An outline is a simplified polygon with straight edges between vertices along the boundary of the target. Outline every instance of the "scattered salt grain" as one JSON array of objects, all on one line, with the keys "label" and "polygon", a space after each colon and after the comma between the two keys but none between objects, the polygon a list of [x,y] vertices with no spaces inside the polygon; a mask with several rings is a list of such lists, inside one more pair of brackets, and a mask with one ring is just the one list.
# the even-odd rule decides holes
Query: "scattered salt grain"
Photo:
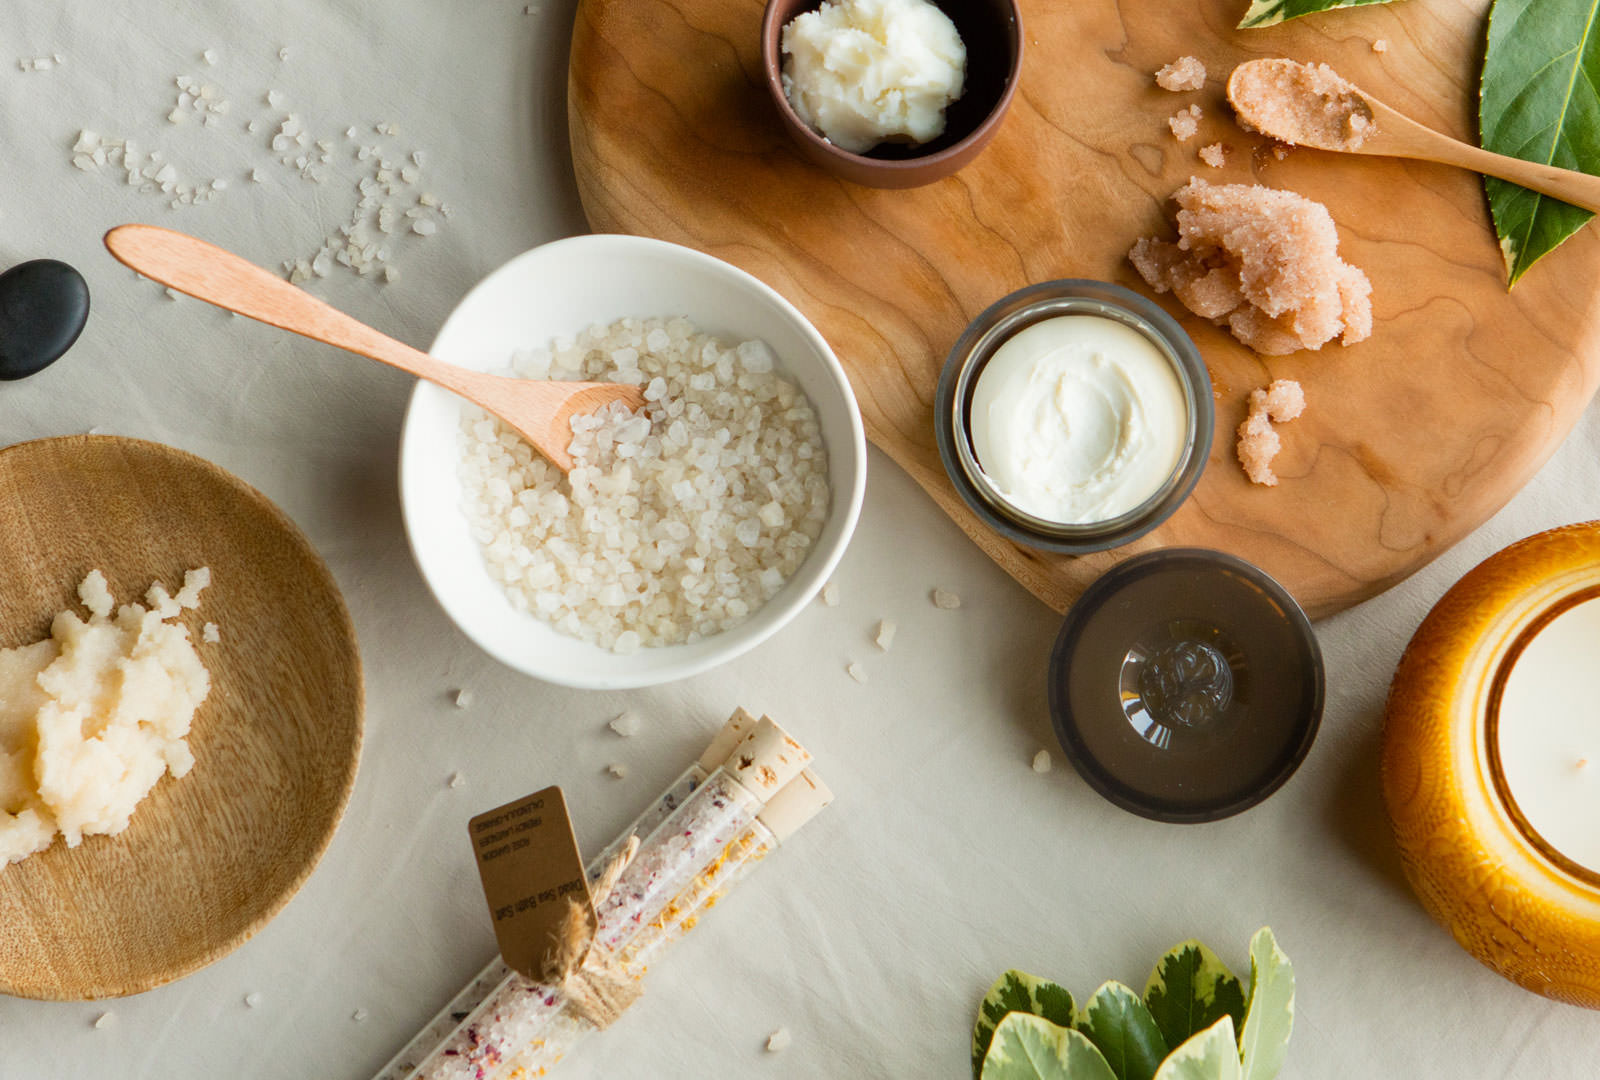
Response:
[{"label": "scattered salt grain", "polygon": [[1197,134],[1202,113],[1198,105],[1192,105],[1185,109],[1180,110],[1166,121],[1173,135],[1179,142],[1186,142]]},{"label": "scattered salt grain", "polygon": [[1198,151],[1198,155],[1205,164],[1213,168],[1220,168],[1224,167],[1227,148],[1224,143],[1218,142],[1203,147]]},{"label": "scattered salt grain", "polygon": [[931,599],[934,607],[944,610],[953,610],[961,607],[961,598],[953,592],[942,587],[936,587],[931,594]]},{"label": "scattered salt grain", "polygon": [[780,1027],[770,1035],[766,1043],[766,1050],[770,1053],[776,1053],[781,1052],[789,1047],[793,1040],[790,1031],[785,1027]]},{"label": "scattered salt grain", "polygon": [[889,651],[897,632],[897,624],[894,620],[884,619],[879,622],[874,640],[879,649],[885,652]]},{"label": "scattered salt grain", "polygon": [[474,702],[474,695],[470,689],[464,688],[459,688],[454,695],[454,705],[459,710],[464,710],[470,708]]},{"label": "scattered salt grain", "polygon": [[1170,92],[1188,92],[1197,91],[1203,88],[1206,76],[1206,70],[1202,62],[1193,56],[1184,56],[1161,68],[1155,75],[1155,80],[1160,87]]},{"label": "scattered salt grain", "polygon": [[261,992],[253,991],[246,994],[243,999],[245,1006],[253,1009],[258,1007],[263,1000]]},{"label": "scattered salt grain", "polygon": [[363,1022],[368,1018],[369,1014],[365,1008],[357,1008],[352,1014],[351,1019],[356,1022]]},{"label": "scattered salt grain", "polygon": [[212,49],[207,49],[202,52],[201,57],[207,65],[215,65],[219,56],[216,51]]},{"label": "scattered salt grain", "polygon": [[422,236],[429,236],[435,234],[437,230],[437,225],[434,221],[427,219],[417,219],[412,226],[412,231],[416,234]]},{"label": "scattered salt grain", "polygon": [[868,676],[866,671],[862,665],[858,663],[852,663],[847,666],[846,670],[850,677],[860,684],[865,684],[868,680]]},{"label": "scattered salt grain", "polygon": [[176,301],[180,299],[182,294],[170,287],[166,287],[164,291],[168,300]]},{"label": "scattered salt grain", "polygon": [[464,785],[464,777],[459,771],[451,774],[448,780],[448,786],[453,789],[457,789]]},{"label": "scattered salt grain", "polygon": [[630,738],[638,734],[642,727],[642,721],[639,715],[630,710],[626,710],[608,723],[611,730],[621,737]]},{"label": "scattered salt grain", "polygon": [[628,766],[619,763],[615,763],[608,766],[607,772],[615,779],[620,780],[624,779],[628,776],[629,772]]},{"label": "scattered salt grain", "polygon": [[1272,468],[1273,459],[1281,448],[1281,438],[1271,425],[1295,420],[1304,412],[1306,401],[1302,386],[1295,380],[1279,379],[1265,387],[1253,390],[1249,396],[1247,418],[1238,428],[1237,456],[1252,483],[1267,486],[1276,486],[1279,480]]},{"label": "scattered salt grain", "polygon": [[204,624],[202,635],[202,642],[210,644],[215,644],[220,642],[220,632],[216,623],[208,622]]},{"label": "scattered salt grain", "polygon": [[186,571],[183,585],[175,598],[179,606],[185,609],[196,609],[200,603],[200,593],[211,584],[211,572],[208,566]]},{"label": "scattered salt grain", "polygon": [[840,599],[840,594],[839,589],[836,583],[830,581],[824,585],[820,593],[821,602],[826,606],[831,607],[835,607],[839,605]]},{"label": "scattered salt grain", "polygon": [[108,1011],[100,1014],[93,1022],[92,1026],[96,1029],[103,1029],[109,1026],[115,1022],[115,1016],[112,1012]]},{"label": "scattered salt grain", "polygon": [[1053,769],[1051,756],[1048,750],[1041,749],[1034,756],[1032,760],[1032,767],[1033,771],[1040,774],[1048,773]]},{"label": "scattered salt grain", "polygon": [[1380,39],[1373,40],[1371,48],[1374,53],[1382,54],[1388,51],[1389,45],[1386,39]]},{"label": "scattered salt grain", "polygon": [[290,58],[290,51],[288,47],[283,47],[278,51],[278,55],[280,62],[287,62]]}]

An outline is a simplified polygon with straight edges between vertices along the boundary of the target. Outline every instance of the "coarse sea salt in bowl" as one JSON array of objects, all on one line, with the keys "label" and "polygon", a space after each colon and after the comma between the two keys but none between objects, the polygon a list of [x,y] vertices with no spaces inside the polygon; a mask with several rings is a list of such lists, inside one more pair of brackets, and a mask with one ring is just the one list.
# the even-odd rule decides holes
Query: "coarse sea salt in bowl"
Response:
[{"label": "coarse sea salt in bowl", "polygon": [[862,421],[846,375],[825,340],[795,307],[752,275],[707,254],[658,240],[618,235],[589,235],[551,242],[518,256],[485,278],[454,309],[428,351],[439,359],[475,370],[504,371],[514,356],[622,319],[680,318],[728,343],[763,340],[777,357],[778,372],[798,386],[813,406],[827,459],[829,502],[819,533],[798,568],[768,600],[736,625],[687,643],[642,647],[625,653],[581,640],[514,606],[503,584],[493,578],[464,508],[466,486],[461,476],[463,410],[474,408],[430,382],[416,385],[402,435],[400,478],[403,516],[413,554],[427,584],[448,615],[481,648],[508,666],[542,680],[578,688],[620,689],[665,683],[708,670],[755,647],[793,618],[830,577],[855,528],[864,492],[866,459]]}]

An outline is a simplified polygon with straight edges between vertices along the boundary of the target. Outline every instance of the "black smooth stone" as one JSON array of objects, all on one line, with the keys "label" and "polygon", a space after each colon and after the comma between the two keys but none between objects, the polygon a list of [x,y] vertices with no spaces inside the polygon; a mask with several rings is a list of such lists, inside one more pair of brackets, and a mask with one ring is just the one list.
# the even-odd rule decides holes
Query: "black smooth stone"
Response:
[{"label": "black smooth stone", "polygon": [[39,259],[17,265],[0,274],[0,380],[17,380],[36,373],[57,360],[75,343],[86,323],[90,306],[88,286],[80,273],[69,264],[49,259]]}]

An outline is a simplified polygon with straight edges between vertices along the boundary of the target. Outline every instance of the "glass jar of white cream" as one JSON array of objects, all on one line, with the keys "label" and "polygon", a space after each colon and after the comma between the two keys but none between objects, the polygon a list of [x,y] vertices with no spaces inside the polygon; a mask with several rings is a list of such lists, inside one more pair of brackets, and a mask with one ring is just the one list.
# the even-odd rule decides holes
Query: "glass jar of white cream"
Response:
[{"label": "glass jar of white cream", "polygon": [[959,494],[988,525],[1014,541],[1040,549],[1075,554],[1112,548],[1133,540],[1165,520],[1191,492],[1205,464],[1215,422],[1209,375],[1192,341],[1164,310],[1136,293],[1111,283],[1077,279],[1033,285],[1001,299],[973,321],[951,352],[940,380],[935,405],[935,426],[941,458]]}]

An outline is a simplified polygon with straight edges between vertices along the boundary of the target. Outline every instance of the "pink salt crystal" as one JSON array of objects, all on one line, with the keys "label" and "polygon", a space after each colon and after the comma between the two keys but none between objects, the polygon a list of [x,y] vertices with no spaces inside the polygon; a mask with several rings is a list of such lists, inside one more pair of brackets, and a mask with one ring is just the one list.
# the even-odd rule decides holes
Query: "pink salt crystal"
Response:
[{"label": "pink salt crystal", "polygon": [[1374,53],[1382,54],[1388,51],[1389,45],[1386,39],[1380,39],[1373,40],[1371,48]]},{"label": "pink salt crystal", "polygon": [[1371,300],[1371,284],[1364,272],[1346,263],[1337,285],[1342,308],[1344,327],[1341,338],[1342,344],[1349,345],[1370,337],[1373,326],[1373,314]]},{"label": "pink salt crystal", "polygon": [[1290,421],[1300,416],[1306,406],[1302,387],[1297,381],[1281,379],[1273,382],[1267,387],[1254,390],[1250,393],[1247,417],[1238,430],[1237,455],[1252,483],[1275,487],[1279,480],[1270,466],[1281,447],[1281,440],[1271,423]]},{"label": "pink salt crystal", "polygon": [[1202,147],[1198,153],[1200,158],[1204,163],[1213,168],[1221,168],[1225,165],[1226,148],[1223,143],[1218,142]]},{"label": "pink salt crystal", "polygon": [[1145,281],[1159,293],[1170,290],[1194,313],[1226,325],[1242,343],[1266,355],[1282,355],[1302,348],[1317,349],[1338,336],[1348,346],[1371,335],[1370,283],[1363,272],[1339,259],[1337,230],[1325,207],[1292,192],[1251,185],[1212,185],[1195,177],[1174,194],[1179,239],[1176,244],[1145,238],[1136,242],[1128,257]]},{"label": "pink salt crystal", "polygon": [[1206,76],[1206,70],[1202,62],[1193,56],[1184,56],[1162,67],[1155,75],[1156,82],[1163,89],[1173,92],[1189,92],[1203,89]]},{"label": "pink salt crystal", "polygon": [[1180,110],[1167,121],[1172,134],[1179,142],[1185,142],[1194,137],[1198,131],[1201,110],[1198,105],[1191,105],[1186,109]]}]

